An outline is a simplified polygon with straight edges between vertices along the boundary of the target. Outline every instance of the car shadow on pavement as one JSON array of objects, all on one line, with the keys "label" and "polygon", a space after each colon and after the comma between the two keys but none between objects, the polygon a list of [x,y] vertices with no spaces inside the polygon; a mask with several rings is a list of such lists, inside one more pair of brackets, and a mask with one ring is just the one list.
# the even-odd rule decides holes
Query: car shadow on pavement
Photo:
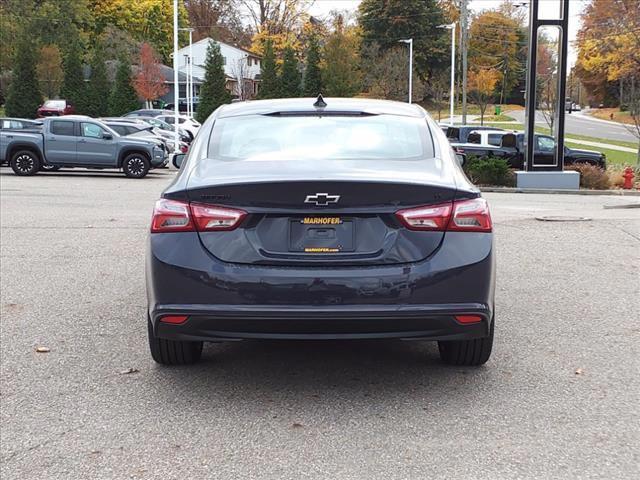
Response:
[{"label": "car shadow on pavement", "polygon": [[439,360],[437,343],[393,340],[367,340],[363,341],[269,341],[255,342],[249,341],[220,344],[205,344],[202,361],[196,365],[175,368],[157,367],[153,373],[162,379],[163,390],[168,399],[183,395],[193,400],[197,397],[210,399],[220,396],[227,401],[231,395],[237,403],[248,402],[258,397],[270,402],[284,401],[292,395],[319,399],[328,395],[350,400],[354,395],[367,401],[383,395],[385,399],[418,391],[432,397],[450,394],[459,387],[463,391],[468,389],[471,383],[482,389],[488,388],[486,380],[491,374],[490,367],[457,367],[445,365]]}]

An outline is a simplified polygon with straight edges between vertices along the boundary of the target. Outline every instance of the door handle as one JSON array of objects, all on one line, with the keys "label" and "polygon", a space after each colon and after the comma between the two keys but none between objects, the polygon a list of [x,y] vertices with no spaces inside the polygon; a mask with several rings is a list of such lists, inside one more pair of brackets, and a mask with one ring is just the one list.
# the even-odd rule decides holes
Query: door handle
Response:
[{"label": "door handle", "polygon": [[54,141],[57,139],[54,137],[48,137],[47,140],[50,141]]},{"label": "door handle", "polygon": [[82,139],[84,140],[79,140],[79,143],[87,143],[86,140]]}]

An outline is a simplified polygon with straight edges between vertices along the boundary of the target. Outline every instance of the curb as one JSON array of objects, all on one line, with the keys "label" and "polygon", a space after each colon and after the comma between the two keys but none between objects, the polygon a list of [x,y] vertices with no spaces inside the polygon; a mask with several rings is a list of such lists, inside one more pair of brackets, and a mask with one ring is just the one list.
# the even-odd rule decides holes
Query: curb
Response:
[{"label": "curb", "polygon": [[481,192],[504,193],[554,194],[581,195],[594,195],[605,196],[609,195],[622,196],[640,196],[640,191],[636,190],[592,190],[588,189],[572,190],[550,189],[534,189],[505,187],[480,187]]}]

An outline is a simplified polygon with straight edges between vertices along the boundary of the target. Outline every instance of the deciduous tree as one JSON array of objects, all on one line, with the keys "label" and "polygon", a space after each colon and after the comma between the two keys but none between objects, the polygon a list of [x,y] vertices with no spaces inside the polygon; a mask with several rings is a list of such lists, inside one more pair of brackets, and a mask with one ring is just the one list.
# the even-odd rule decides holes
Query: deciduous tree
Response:
[{"label": "deciduous tree", "polygon": [[149,108],[152,101],[157,99],[168,92],[169,90],[165,83],[165,79],[161,72],[159,60],[152,46],[147,43],[143,43],[140,50],[139,62],[138,67],[139,69],[134,81],[134,87],[138,97],[143,99]]},{"label": "deciduous tree", "polygon": [[36,67],[36,50],[28,35],[24,34],[19,40],[15,52],[14,64],[12,79],[7,94],[5,109],[7,116],[27,118],[34,118],[37,110],[42,101],[42,96],[40,91]]},{"label": "deciduous tree", "polygon": [[483,125],[485,112],[488,104],[492,101],[496,85],[500,78],[500,74],[497,70],[490,68],[478,68],[470,71],[468,83],[469,87],[469,94],[471,98],[479,107],[481,115],[481,125]]},{"label": "deciduous tree", "polygon": [[[364,73],[364,82],[369,96],[379,98],[406,102],[408,98],[408,57],[406,53],[406,49],[399,46],[381,52],[376,44],[369,44],[362,49],[364,58],[374,58],[378,60],[368,65]],[[412,95],[413,99],[419,101],[424,97],[424,88],[423,83],[414,72]]]},{"label": "deciduous tree", "polygon": [[222,105],[231,102],[231,95],[226,88],[226,76],[224,72],[224,61],[219,47],[217,43],[211,41],[208,46],[205,63],[205,77],[200,89],[200,102],[197,109],[196,118],[199,122],[204,123],[212,112]]}]

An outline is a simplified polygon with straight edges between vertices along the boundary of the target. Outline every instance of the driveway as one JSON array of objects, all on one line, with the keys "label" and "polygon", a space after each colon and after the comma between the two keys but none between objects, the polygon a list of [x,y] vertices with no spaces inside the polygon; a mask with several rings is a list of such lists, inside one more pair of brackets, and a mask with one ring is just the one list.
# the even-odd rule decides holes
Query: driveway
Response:
[{"label": "driveway", "polygon": [[[630,203],[638,198],[559,195],[490,194],[497,239],[498,263],[496,344],[493,357],[484,368],[447,367],[439,362],[436,345],[395,341],[339,342],[246,342],[205,346],[203,363],[187,368],[161,368],[153,363],[146,349],[144,251],[152,204],[173,174],[167,171],[153,172],[144,180],[127,180],[119,174],[72,172],[21,178],[0,170],[0,295],[1,466],[3,479],[215,478],[224,479],[373,479],[630,478],[636,475],[639,458],[640,327],[638,320],[640,249],[640,216],[637,209],[604,210],[602,205]],[[552,215],[589,216],[590,222],[540,222],[533,217]],[[35,353],[36,346],[48,346],[49,353]]]}]

